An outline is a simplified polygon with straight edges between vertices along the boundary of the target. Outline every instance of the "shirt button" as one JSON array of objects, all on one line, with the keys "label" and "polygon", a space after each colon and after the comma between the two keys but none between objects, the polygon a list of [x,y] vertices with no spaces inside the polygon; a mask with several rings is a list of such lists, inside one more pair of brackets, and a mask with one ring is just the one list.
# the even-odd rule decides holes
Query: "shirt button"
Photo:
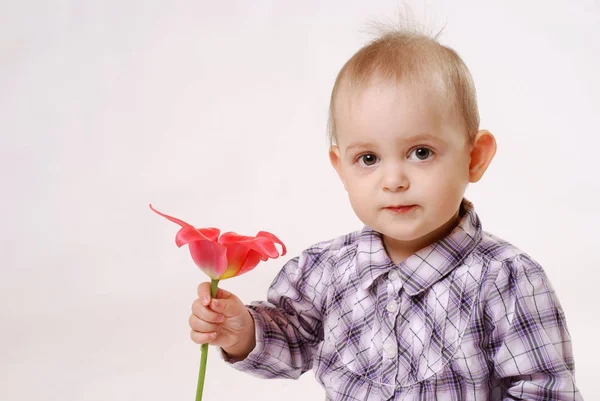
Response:
[{"label": "shirt button", "polygon": [[391,343],[386,343],[383,348],[385,353],[386,357],[390,358],[390,359],[395,357],[396,353],[396,345]]},{"label": "shirt button", "polygon": [[397,302],[392,300],[387,304],[386,309],[391,313],[397,312],[398,306]]},{"label": "shirt button", "polygon": [[393,270],[389,272],[388,276],[389,280],[396,281],[399,277],[398,273],[394,270]]}]

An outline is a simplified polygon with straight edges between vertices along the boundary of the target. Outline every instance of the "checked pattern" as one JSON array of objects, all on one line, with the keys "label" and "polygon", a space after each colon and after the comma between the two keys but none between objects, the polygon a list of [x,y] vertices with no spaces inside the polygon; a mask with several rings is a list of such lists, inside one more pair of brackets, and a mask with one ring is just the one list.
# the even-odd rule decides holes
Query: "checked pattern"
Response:
[{"label": "checked pattern", "polygon": [[295,378],[312,369],[325,390],[327,400],[496,400],[515,399],[542,400],[582,400],[574,379],[574,364],[570,338],[561,306],[542,268],[526,254],[510,244],[484,231],[471,203],[463,200],[461,221],[448,237],[421,250],[398,265],[394,265],[386,254],[380,234],[368,228],[329,241],[318,243],[287,263],[271,285],[266,302],[256,302],[248,307],[256,323],[257,346],[245,360],[231,363],[233,367],[266,378]]}]

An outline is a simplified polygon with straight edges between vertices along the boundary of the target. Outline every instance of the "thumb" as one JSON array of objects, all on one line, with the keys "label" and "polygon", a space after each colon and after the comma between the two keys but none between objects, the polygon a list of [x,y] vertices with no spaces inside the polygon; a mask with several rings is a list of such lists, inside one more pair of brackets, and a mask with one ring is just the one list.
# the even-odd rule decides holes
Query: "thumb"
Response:
[{"label": "thumb", "polygon": [[[211,282],[204,282],[199,285],[197,290],[198,296],[202,301],[203,305],[207,305],[210,303],[211,293]],[[233,294],[223,289],[218,287],[217,292],[215,298],[230,298]]]},{"label": "thumb", "polygon": [[235,295],[234,295],[228,291],[219,287],[218,286],[216,296],[213,298],[218,299],[228,299],[232,297],[235,297]]},{"label": "thumb", "polygon": [[222,314],[226,317],[232,317],[237,315],[241,313],[245,308],[245,307],[241,301],[238,297],[225,291],[228,296],[224,297],[218,297],[222,294],[217,293],[217,298],[212,299],[210,304],[210,308],[214,311],[218,313]]}]

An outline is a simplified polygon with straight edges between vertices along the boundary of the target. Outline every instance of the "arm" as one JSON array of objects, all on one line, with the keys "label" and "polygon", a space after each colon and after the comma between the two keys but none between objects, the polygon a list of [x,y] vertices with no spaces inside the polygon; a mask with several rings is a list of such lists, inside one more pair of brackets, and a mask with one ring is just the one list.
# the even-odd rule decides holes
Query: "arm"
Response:
[{"label": "arm", "polygon": [[554,291],[541,267],[526,255],[519,255],[506,263],[496,282],[495,293],[490,299],[497,300],[488,304],[488,312],[494,323],[490,338],[490,343],[496,377],[502,384],[504,400],[537,400],[541,401],[558,400],[582,400],[581,395],[576,387],[574,375],[574,363],[571,342],[563,311]]},{"label": "arm", "polygon": [[316,248],[311,248],[287,263],[272,283],[268,293],[268,302],[257,302],[247,307],[254,321],[256,346],[244,360],[238,361],[224,353],[225,359],[237,369],[265,378],[297,378],[312,367],[313,356],[318,345],[323,340],[323,327],[322,320],[329,261],[326,250]]}]

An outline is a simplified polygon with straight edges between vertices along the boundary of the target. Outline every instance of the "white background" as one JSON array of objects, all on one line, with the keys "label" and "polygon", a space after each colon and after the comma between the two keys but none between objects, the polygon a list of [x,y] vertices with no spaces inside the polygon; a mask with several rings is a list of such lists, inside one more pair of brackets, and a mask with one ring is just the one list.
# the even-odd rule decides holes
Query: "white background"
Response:
[{"label": "white background", "polygon": [[[284,239],[292,257],[313,243],[360,228],[328,159],[325,133],[329,92],[340,66],[371,37],[363,32],[374,19],[393,21],[400,1],[188,1],[0,1],[0,259],[0,400],[193,400],[200,349],[189,340],[188,318],[198,283],[206,279],[190,260],[187,248],[177,249],[173,242],[178,227],[149,211],[148,203],[199,226],[215,226],[249,235],[265,229]],[[542,263],[562,302],[574,343],[578,384],[588,400],[598,392],[599,284],[599,205],[600,8],[598,1],[440,1],[410,2],[417,19],[435,28],[447,25],[441,41],[457,50],[472,71],[479,95],[482,125],[497,135],[498,153],[483,181],[469,188],[467,196],[474,202],[486,229],[514,243]],[[297,381],[257,379],[227,367],[211,348],[205,400],[321,400],[324,394],[310,372]],[[248,275],[220,283],[247,302],[265,297],[267,287],[287,257],[263,264]]]}]

